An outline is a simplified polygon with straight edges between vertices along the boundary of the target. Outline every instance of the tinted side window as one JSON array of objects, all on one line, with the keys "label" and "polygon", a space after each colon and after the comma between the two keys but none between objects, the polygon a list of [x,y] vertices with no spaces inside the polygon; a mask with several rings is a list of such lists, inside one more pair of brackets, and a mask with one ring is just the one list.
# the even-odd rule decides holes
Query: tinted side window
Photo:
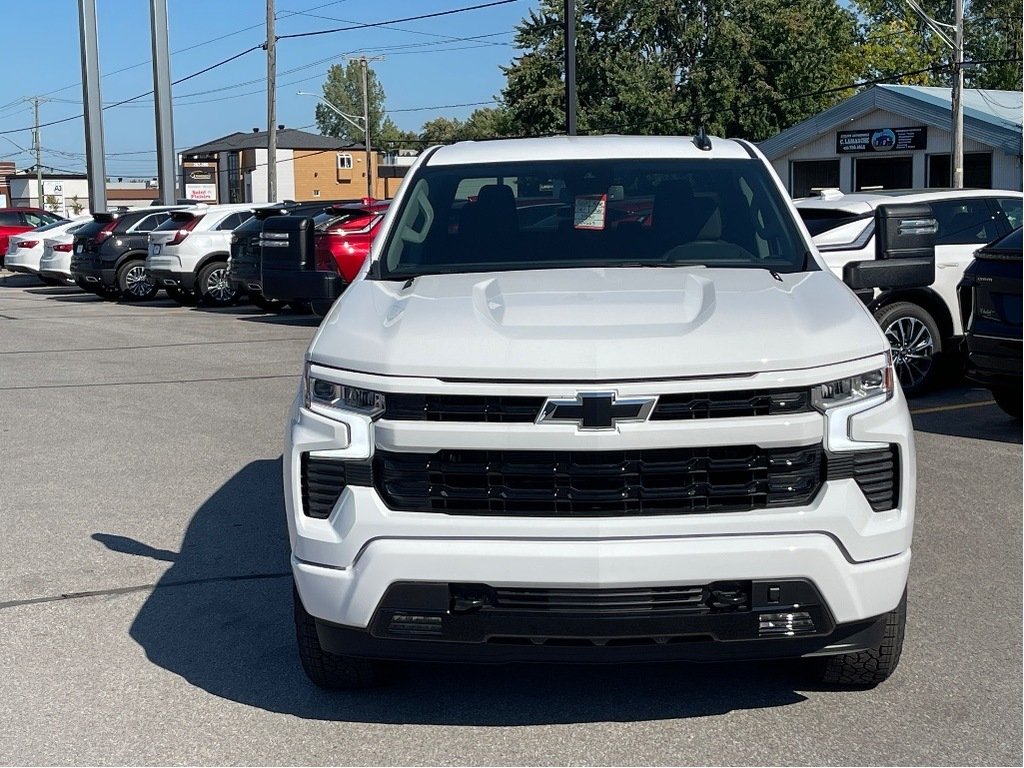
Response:
[{"label": "tinted side window", "polygon": [[22,214],[26,224],[34,228],[40,227],[49,222],[50,221],[37,214],[29,212],[25,212]]},{"label": "tinted side window", "polygon": [[1024,203],[1021,198],[1000,198],[995,201],[999,208],[1006,217],[1009,223],[1010,227],[1015,228],[1020,227],[1022,223],[1022,207]]},{"label": "tinted side window", "polygon": [[931,204],[938,224],[937,244],[986,244],[1003,233],[989,206],[989,201],[984,198],[971,198],[969,199],[937,201]]},{"label": "tinted side window", "polygon": [[16,212],[0,212],[0,226],[9,226],[16,227],[22,225],[20,215]]},{"label": "tinted side window", "polygon": [[224,219],[217,227],[217,230],[225,231],[225,230],[229,231],[234,229],[241,224],[244,219],[243,217],[248,218],[249,214],[240,212],[231,214]]},{"label": "tinted side window", "polygon": [[140,220],[131,231],[138,233],[150,232],[154,230],[170,218],[170,214],[166,212],[162,212],[147,216]]}]

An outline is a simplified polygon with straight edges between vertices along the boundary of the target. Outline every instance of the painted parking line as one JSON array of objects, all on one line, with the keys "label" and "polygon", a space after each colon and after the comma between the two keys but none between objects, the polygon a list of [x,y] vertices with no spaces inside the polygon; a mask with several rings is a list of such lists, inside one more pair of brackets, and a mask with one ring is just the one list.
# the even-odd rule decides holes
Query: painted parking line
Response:
[{"label": "painted parking line", "polygon": [[916,415],[952,411],[977,407],[987,406],[996,404],[995,400],[986,400],[974,402],[944,405],[915,409],[911,409],[910,414]]}]

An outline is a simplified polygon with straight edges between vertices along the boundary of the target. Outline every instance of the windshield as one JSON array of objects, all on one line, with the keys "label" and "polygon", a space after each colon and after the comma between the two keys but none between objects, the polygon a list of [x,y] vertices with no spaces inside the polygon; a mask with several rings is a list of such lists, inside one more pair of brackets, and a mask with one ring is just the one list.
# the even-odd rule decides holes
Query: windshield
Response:
[{"label": "windshield", "polygon": [[415,177],[390,232],[377,272],[383,280],[450,272],[480,272],[568,267],[699,266],[770,269],[781,273],[814,269],[781,194],[763,165],[755,160],[610,159],[423,167]]}]

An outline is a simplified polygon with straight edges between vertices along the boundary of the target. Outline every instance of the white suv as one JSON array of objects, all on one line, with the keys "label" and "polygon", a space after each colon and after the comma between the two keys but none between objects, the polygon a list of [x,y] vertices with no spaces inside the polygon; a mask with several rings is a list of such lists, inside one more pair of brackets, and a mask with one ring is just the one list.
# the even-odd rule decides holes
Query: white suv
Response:
[{"label": "white suv", "polygon": [[53,278],[43,273],[40,263],[44,253],[45,239],[63,236],[73,237],[74,233],[86,223],[93,219],[90,217],[80,217],[73,220],[60,220],[20,234],[10,236],[5,261],[6,268],[11,271],[37,275],[46,284],[64,284],[66,280]]},{"label": "white suv", "polygon": [[[604,136],[470,142],[426,150],[407,174],[360,274],[333,306],[308,347],[303,378],[287,424],[283,469],[300,658],[309,678],[324,687],[354,687],[375,682],[387,660],[528,661],[702,660],[806,656],[820,679],[836,684],[875,685],[895,670],[903,644],[916,484],[912,425],[883,334],[861,301],[827,269],[768,161],[748,142],[707,138]],[[295,226],[263,235],[292,249]]]},{"label": "white suv", "polygon": [[224,204],[220,205],[200,205],[171,213],[171,218],[150,234],[145,267],[155,284],[166,289],[168,294],[181,304],[201,303],[214,306],[225,306],[236,302],[239,296],[227,276],[227,264],[230,251],[231,231],[252,216],[252,204]]},{"label": "white suv", "polygon": [[986,190],[877,191],[848,194],[826,189],[818,196],[796,200],[795,205],[828,267],[841,277],[846,263],[875,258],[874,212],[879,205],[897,203],[928,203],[937,222],[935,281],[931,286],[870,292],[865,297],[892,347],[898,376],[906,393],[915,394],[927,388],[937,375],[936,356],[945,350],[954,352],[963,333],[956,289],[977,248],[1006,234],[1022,223],[1022,192]]}]

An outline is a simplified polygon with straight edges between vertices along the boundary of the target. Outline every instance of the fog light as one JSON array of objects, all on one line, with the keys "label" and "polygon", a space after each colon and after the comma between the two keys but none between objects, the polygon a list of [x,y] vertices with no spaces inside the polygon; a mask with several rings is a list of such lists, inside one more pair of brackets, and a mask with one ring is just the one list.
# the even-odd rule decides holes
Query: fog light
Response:
[{"label": "fog light", "polygon": [[783,637],[811,633],[815,631],[813,620],[808,612],[788,612],[784,613],[767,613],[759,615],[759,637]]}]

